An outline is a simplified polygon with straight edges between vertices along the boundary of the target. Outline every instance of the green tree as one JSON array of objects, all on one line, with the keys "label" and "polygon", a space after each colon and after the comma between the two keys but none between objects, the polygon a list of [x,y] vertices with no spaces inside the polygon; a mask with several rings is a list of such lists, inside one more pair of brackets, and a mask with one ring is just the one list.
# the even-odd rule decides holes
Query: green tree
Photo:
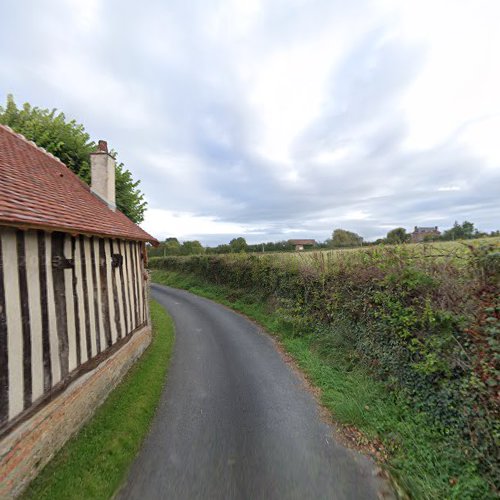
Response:
[{"label": "green tree", "polygon": [[353,232],[342,229],[335,229],[332,234],[332,238],[330,242],[331,247],[336,248],[349,247],[358,246],[362,246],[363,238],[357,234]]},{"label": "green tree", "polygon": [[[5,107],[0,106],[0,123],[5,124],[57,157],[85,182],[90,185],[90,153],[96,150],[96,144],[92,141],[82,125],[73,120],[68,121],[63,113],[56,110],[41,109],[26,103],[19,109],[15,102],[13,96],[9,94]],[[136,223],[143,222],[146,205],[143,194],[138,187],[140,181],[134,181],[131,172],[125,168],[124,163],[116,163],[116,202],[118,209]]]},{"label": "green tree", "polygon": [[392,244],[398,244],[403,243],[409,240],[410,236],[411,235],[408,235],[405,228],[399,227],[388,232],[387,235],[386,240],[387,238],[387,243]]},{"label": "green tree", "polygon": [[170,237],[165,239],[165,241],[159,246],[163,247],[161,249],[160,255],[167,256],[181,255],[181,245],[177,238],[173,237]]},{"label": "green tree", "polygon": [[147,207],[147,203],[144,199],[144,195],[138,187],[140,183],[140,180],[134,180],[130,171],[126,169],[123,163],[117,163],[115,170],[116,202],[117,207],[121,211],[135,223],[141,223],[144,219],[144,214]]},{"label": "green tree", "polygon": [[475,238],[478,232],[474,227],[474,223],[468,221],[464,221],[461,225],[456,220],[453,227],[445,231],[442,236],[442,240],[449,240],[470,239]]},{"label": "green tree", "polygon": [[231,248],[229,244],[220,244],[222,245],[218,245],[214,250],[214,253],[219,254],[224,254],[231,253]]},{"label": "green tree", "polygon": [[231,240],[229,244],[231,248],[231,252],[236,253],[242,253],[247,251],[248,246],[246,241],[244,237],[239,237]]},{"label": "green tree", "polygon": [[180,243],[176,237],[169,237],[165,239],[164,245],[166,249],[167,253],[167,255],[175,255],[180,253],[181,244]]},{"label": "green tree", "polygon": [[153,247],[151,245],[148,249],[148,253],[150,257],[157,256],[173,256],[181,254],[181,245],[176,237],[170,237],[165,239],[165,241],[161,242],[158,247]]},{"label": "green tree", "polygon": [[180,250],[181,255],[192,255],[201,254],[205,252],[204,248],[199,241],[195,240],[191,241],[186,241],[181,245]]}]

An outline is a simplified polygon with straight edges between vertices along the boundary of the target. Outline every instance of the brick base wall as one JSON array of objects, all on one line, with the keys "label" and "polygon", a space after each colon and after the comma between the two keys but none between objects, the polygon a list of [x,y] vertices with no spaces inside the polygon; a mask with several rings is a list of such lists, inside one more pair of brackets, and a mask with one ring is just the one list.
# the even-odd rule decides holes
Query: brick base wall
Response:
[{"label": "brick base wall", "polygon": [[29,483],[73,434],[88,420],[150,343],[151,339],[151,328],[147,326],[135,334],[124,346],[93,370],[75,381],[62,393],[0,441],[0,498],[16,498]]}]

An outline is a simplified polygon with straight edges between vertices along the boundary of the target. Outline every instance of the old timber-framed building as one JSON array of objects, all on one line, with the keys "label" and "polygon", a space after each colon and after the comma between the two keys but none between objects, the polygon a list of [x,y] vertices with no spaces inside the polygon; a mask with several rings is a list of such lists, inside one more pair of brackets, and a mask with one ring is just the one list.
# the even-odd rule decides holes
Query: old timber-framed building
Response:
[{"label": "old timber-framed building", "polygon": [[92,187],[87,186],[59,160],[7,127],[0,126],[0,485],[0,497],[16,494],[46,461],[45,456],[50,456],[88,417],[150,342],[145,243],[157,241],[115,208],[115,163],[104,141],[99,141],[99,149],[91,155]]}]

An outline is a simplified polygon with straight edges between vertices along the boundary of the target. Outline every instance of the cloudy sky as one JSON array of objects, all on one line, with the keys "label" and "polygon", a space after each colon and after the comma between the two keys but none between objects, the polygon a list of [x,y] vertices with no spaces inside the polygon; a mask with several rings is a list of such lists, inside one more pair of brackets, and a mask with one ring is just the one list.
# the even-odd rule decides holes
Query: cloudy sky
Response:
[{"label": "cloudy sky", "polygon": [[84,125],[94,139],[104,138],[138,179],[150,205],[143,227],[162,240],[169,235],[216,245],[243,234],[249,242],[305,237],[325,240],[336,226],[355,231],[370,239],[382,236],[392,227],[422,225],[448,227],[456,220],[471,220],[484,231],[500,228],[500,1],[496,0],[144,0],[2,0],[0,4],[0,100],[12,92],[18,101],[61,110]]}]

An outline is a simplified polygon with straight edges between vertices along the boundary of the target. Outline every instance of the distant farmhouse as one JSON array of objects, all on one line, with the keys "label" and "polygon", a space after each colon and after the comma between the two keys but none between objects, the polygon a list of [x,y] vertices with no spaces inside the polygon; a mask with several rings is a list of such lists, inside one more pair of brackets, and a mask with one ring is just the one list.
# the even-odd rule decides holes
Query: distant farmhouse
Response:
[{"label": "distant farmhouse", "polygon": [[413,233],[411,233],[411,243],[418,243],[423,241],[427,238],[440,236],[440,231],[438,230],[438,226],[432,227],[421,227],[415,226]]},{"label": "distant farmhouse", "polygon": [[295,250],[298,251],[302,251],[306,248],[310,248],[315,246],[317,242],[313,239],[293,239],[288,241],[290,244],[295,245]]}]

